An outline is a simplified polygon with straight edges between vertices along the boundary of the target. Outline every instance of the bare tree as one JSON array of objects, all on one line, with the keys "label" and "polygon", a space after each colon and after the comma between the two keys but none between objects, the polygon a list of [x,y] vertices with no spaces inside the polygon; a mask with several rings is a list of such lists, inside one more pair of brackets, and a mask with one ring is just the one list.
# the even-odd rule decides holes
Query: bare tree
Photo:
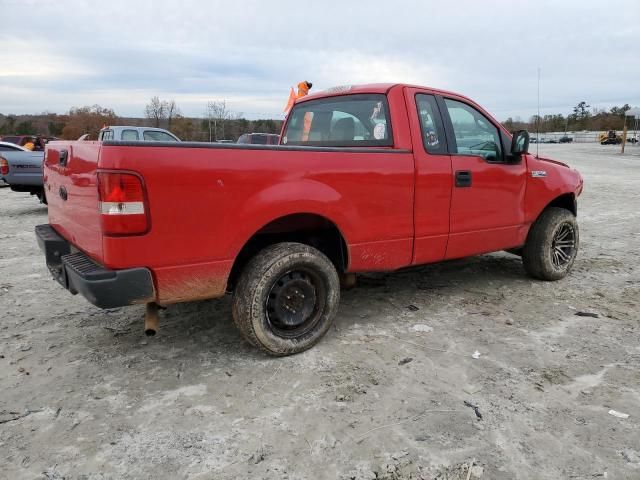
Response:
[{"label": "bare tree", "polygon": [[222,139],[224,139],[225,121],[232,119],[232,112],[227,108],[225,99],[221,101],[209,101],[207,105],[206,115],[209,123],[209,141],[217,141],[218,137],[218,127],[221,126],[222,135]]},{"label": "bare tree", "polygon": [[155,127],[159,127],[161,120],[166,118],[167,113],[166,111],[167,107],[166,102],[162,102],[157,96],[151,98],[150,103],[145,106],[145,114],[147,118],[154,120]]},{"label": "bare tree", "polygon": [[167,120],[167,128],[171,129],[172,122],[181,112],[174,99],[168,101],[164,100],[160,100],[158,96],[151,97],[150,103],[145,106],[145,116],[154,121],[154,127],[160,127],[163,120]]},{"label": "bare tree", "polygon": [[177,116],[181,115],[180,109],[178,107],[174,99],[169,101],[165,101],[161,102],[165,105],[165,110],[168,121],[168,129],[171,130],[172,123],[172,119],[176,118]]}]

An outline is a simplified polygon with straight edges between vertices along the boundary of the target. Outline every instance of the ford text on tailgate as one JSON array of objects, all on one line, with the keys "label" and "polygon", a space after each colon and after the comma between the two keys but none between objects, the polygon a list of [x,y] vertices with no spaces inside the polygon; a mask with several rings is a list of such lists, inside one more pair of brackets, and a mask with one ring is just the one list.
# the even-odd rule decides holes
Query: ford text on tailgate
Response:
[{"label": "ford text on tailgate", "polygon": [[52,142],[47,146],[44,179],[49,206],[49,223],[35,229],[49,269],[63,287],[104,308],[146,303],[145,330],[149,335],[158,331],[158,306],[231,294],[233,321],[248,342],[272,355],[288,355],[310,348],[328,331],[337,313],[341,287],[353,286],[359,272],[386,271],[500,250],[520,255],[526,272],[539,280],[560,280],[570,271],[578,251],[577,199],[583,188],[582,176],[564,164],[528,154],[529,135],[524,130],[511,134],[472,100],[454,93],[400,84],[377,84],[343,88],[298,99],[284,124],[279,146],[162,142]]}]

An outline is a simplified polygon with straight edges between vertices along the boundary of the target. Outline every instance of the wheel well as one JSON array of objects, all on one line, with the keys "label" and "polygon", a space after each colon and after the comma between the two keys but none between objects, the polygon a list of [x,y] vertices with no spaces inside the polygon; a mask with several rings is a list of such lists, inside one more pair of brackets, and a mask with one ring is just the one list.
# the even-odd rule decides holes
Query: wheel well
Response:
[{"label": "wheel well", "polygon": [[288,215],[277,219],[264,226],[247,241],[235,259],[227,284],[227,290],[232,291],[237,279],[247,263],[256,253],[270,245],[283,242],[295,242],[305,244],[316,248],[325,254],[331,261],[339,272],[344,272],[348,265],[348,252],[345,240],[338,228],[333,222],[319,215],[306,213]]},{"label": "wheel well", "polygon": [[548,204],[545,210],[550,207],[557,207],[566,209],[572,212],[577,217],[577,205],[575,195],[571,193],[565,194],[558,197]]}]

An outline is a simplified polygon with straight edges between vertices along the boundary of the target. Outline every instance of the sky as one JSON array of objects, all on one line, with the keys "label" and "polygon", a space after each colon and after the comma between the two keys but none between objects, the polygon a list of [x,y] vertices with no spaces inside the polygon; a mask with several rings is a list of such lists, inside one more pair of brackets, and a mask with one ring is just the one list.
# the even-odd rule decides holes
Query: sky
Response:
[{"label": "sky", "polygon": [[557,1],[452,0],[448,1],[358,0],[284,1],[110,0],[106,3],[75,0],[0,0],[0,113],[66,113],[70,108],[96,104],[113,109],[118,116],[142,117],[151,96],[175,100],[185,116],[203,116],[208,101],[225,100],[228,108],[248,118],[281,118],[290,87],[305,79],[313,83],[313,92],[339,85],[386,82],[412,83],[459,92],[475,100],[500,120],[519,117],[525,120],[537,112],[538,67],[540,71],[540,114],[570,113],[581,100],[599,109],[627,103],[640,107],[640,0],[616,1],[569,0]]}]

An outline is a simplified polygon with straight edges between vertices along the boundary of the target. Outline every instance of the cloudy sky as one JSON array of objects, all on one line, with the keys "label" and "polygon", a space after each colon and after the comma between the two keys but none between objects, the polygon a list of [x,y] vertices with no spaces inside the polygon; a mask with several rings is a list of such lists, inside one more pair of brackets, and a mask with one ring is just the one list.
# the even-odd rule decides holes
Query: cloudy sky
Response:
[{"label": "cloudy sky", "polygon": [[536,111],[537,68],[541,69],[541,113],[568,113],[580,100],[604,108],[626,103],[640,107],[640,0],[614,1],[570,0],[558,1],[458,0],[387,1],[369,0],[274,1],[111,0],[104,2],[73,0],[44,1],[0,0],[0,113],[66,112],[73,106],[100,104],[123,116],[143,116],[144,106],[152,96],[176,100],[184,115],[202,116],[207,101],[225,99],[229,108],[250,118],[280,118],[290,87],[304,78],[314,83],[313,92],[337,85],[378,82],[405,82],[453,90],[471,96],[502,121],[509,116],[527,118]]}]

